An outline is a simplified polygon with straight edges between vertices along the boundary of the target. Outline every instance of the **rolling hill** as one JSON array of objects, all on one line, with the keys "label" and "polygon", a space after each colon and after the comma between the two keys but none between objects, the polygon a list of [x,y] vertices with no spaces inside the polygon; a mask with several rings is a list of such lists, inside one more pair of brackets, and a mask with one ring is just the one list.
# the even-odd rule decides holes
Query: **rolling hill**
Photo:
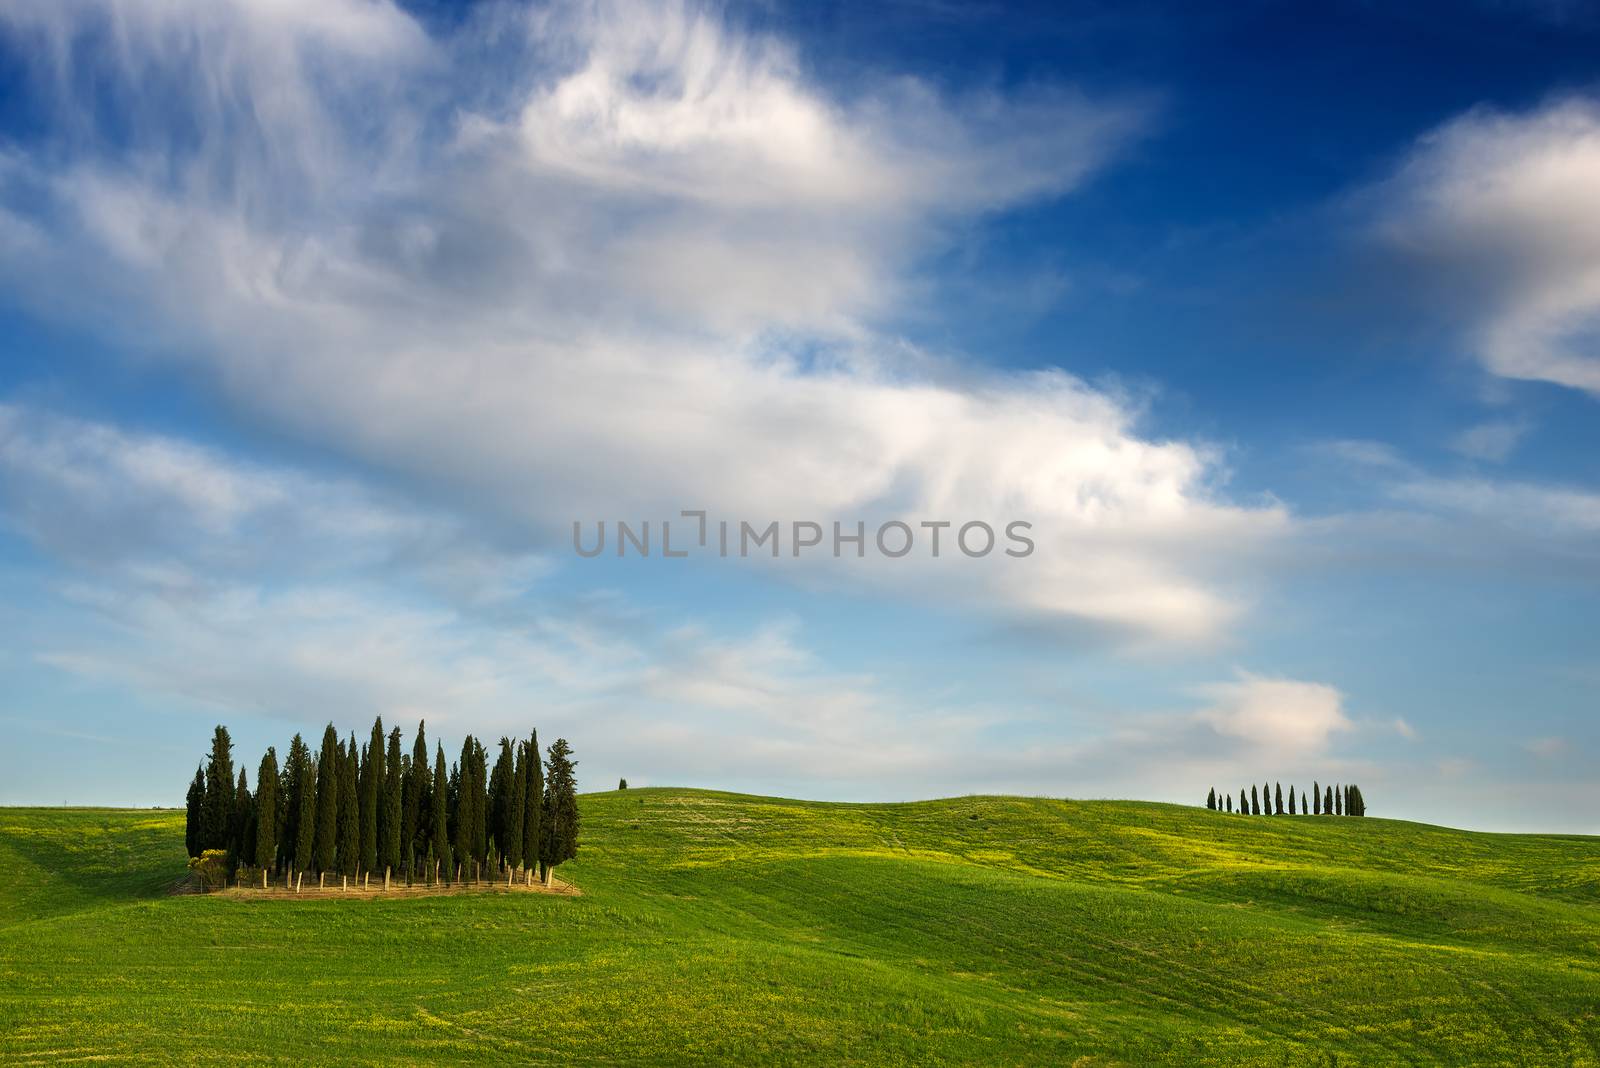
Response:
[{"label": "rolling hill", "polygon": [[181,812],[0,808],[0,1060],[13,1063],[92,1061],[365,1063],[490,1061],[535,1064],[791,1063],[872,1064],[1600,1064],[1600,838],[1478,834],[1375,818],[1241,817],[1170,805],[979,796],[899,805],[827,805],[675,788],[583,795],[583,854],[561,869],[583,896],[501,895],[295,900],[169,894],[184,865]]}]

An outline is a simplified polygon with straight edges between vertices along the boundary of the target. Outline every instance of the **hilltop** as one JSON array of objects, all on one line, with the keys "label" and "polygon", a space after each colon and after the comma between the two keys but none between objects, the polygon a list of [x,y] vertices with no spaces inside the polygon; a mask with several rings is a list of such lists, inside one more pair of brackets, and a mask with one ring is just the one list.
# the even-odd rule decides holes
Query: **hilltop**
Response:
[{"label": "hilltop", "polygon": [[373,1062],[429,1058],[537,1063],[1262,1063],[1600,1063],[1600,838],[1474,833],[1369,817],[1242,817],[1171,805],[980,796],[896,805],[829,804],[680,789],[639,789],[582,796],[582,852],[561,869],[584,896],[498,895],[286,902],[169,894],[185,867],[181,812],[0,809],[0,1060],[44,1062],[80,1058]]}]

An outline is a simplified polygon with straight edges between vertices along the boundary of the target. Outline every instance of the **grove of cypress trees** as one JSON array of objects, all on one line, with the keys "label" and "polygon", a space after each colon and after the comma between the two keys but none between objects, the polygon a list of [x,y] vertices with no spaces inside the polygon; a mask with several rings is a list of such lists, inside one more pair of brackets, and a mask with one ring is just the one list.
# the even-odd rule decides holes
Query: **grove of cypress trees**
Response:
[{"label": "grove of cypress trees", "polygon": [[317,787],[315,795],[316,815],[314,838],[314,865],[319,874],[334,873],[338,846],[341,766],[340,746],[334,726],[330,722],[325,731],[318,760]]},{"label": "grove of cypress trees", "polygon": [[206,792],[206,786],[203,766],[197,766],[196,774],[190,785],[186,798],[186,812],[185,841],[189,857],[198,857],[203,850],[204,832],[204,807]]},{"label": "grove of cypress trees", "polygon": [[445,761],[442,744],[438,744],[433,774],[433,788],[431,792],[431,827],[429,835],[430,851],[446,875],[453,872],[453,853],[448,824],[448,797]]},{"label": "grove of cypress trees", "polygon": [[256,812],[257,826],[253,863],[262,870],[263,888],[269,873],[276,867],[278,845],[277,826],[279,772],[274,748],[268,747],[260,763],[258,771],[258,790],[256,798]]},{"label": "grove of cypress trees", "polygon": [[231,752],[231,739],[225,726],[219,725],[215,728],[212,746],[206,769],[206,790],[203,809],[201,849],[228,849],[233,820],[235,785]]},{"label": "grove of cypress trees", "polygon": [[359,870],[371,873],[379,863],[378,839],[380,816],[379,812],[383,794],[385,736],[380,716],[374,722],[371,736],[364,751],[358,777],[359,801]]},{"label": "grove of cypress trees", "polygon": [[575,789],[575,763],[570,758],[570,748],[564,739],[559,739],[548,749],[547,776],[543,798],[541,859],[547,885],[552,881],[555,867],[576,855],[578,847],[579,821]]},{"label": "grove of cypress trees", "polygon": [[389,734],[383,781],[383,801],[379,822],[379,862],[387,871],[394,872],[400,869],[402,861],[403,807],[403,786],[409,775],[402,756],[400,728],[394,727]]},{"label": "grove of cypress trees", "polygon": [[358,782],[359,746],[353,730],[347,747],[341,747],[337,760],[339,821],[337,835],[338,870],[345,876],[352,879],[358,874],[360,855],[360,804]]},{"label": "grove of cypress trees", "polygon": [[530,874],[538,867],[542,837],[541,827],[544,779],[537,739],[537,732],[533,731],[528,742],[524,743],[526,765],[523,825],[523,852],[524,862]]}]

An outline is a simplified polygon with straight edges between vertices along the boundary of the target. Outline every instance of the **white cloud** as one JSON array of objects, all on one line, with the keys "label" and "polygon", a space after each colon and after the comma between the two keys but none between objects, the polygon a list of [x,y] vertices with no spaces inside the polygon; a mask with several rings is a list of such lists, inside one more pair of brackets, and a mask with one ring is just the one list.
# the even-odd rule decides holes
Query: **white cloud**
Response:
[{"label": "white cloud", "polygon": [[1419,736],[1418,731],[1406,719],[1397,716],[1393,721],[1392,726],[1395,732],[1407,740],[1416,740]]},{"label": "white cloud", "polygon": [[1334,735],[1353,726],[1343,711],[1343,697],[1337,689],[1326,684],[1279,678],[1264,677],[1241,672],[1237,681],[1215,684],[1204,690],[1213,703],[1199,715],[1200,720],[1227,737],[1243,739],[1268,752],[1286,758],[1306,757],[1323,751]]},{"label": "white cloud", "polygon": [[1450,447],[1455,451],[1470,458],[1495,462],[1506,460],[1530,429],[1529,423],[1521,420],[1502,420],[1489,421],[1475,425],[1461,432],[1451,440]]},{"label": "white cloud", "polygon": [[1600,102],[1576,95],[1518,115],[1477,108],[1422,138],[1401,170],[1375,192],[1381,204],[1378,228],[1383,238],[1438,276],[1449,292],[1453,314],[1468,314],[1474,346],[1485,367],[1498,376],[1552,382],[1600,395]]},{"label": "white cloud", "polygon": [[[1203,444],[1145,437],[1138,403],[1061,373],[1002,375],[932,358],[883,334],[880,320],[902,306],[914,264],[977,216],[1072,190],[1146,126],[1142,101],[1088,99],[1064,87],[950,97],[909,79],[868,80],[843,99],[819,91],[790,47],[693,6],[626,3],[495,9],[496,24],[433,40],[388,4],[332,2],[312,27],[256,9],[173,2],[153,7],[29,6],[0,15],[17,33],[45,29],[57,64],[89,64],[131,112],[124,138],[64,137],[54,151],[13,158],[0,177],[0,270],[42,309],[73,293],[120,337],[147,330],[154,358],[182,360],[242,408],[492,519],[556,542],[573,518],[653,518],[695,506],[752,519],[908,517],[1034,521],[1041,548],[1026,568],[859,569],[880,590],[998,613],[1089,624],[1166,640],[1213,639],[1249,601],[1239,573],[1253,550],[1289,525],[1277,502],[1229,502],[1222,455]],[[172,90],[159,123],[130,91],[156,71]],[[118,47],[96,51],[84,30],[112,18]],[[55,66],[41,85],[73,85],[72,69]],[[70,94],[57,103],[86,122],[91,111]],[[382,32],[346,32],[367,19]]]},{"label": "white cloud", "polygon": [[1565,738],[1550,736],[1531,739],[1524,743],[1524,748],[1529,752],[1543,759],[1551,759],[1564,753],[1568,747]]}]

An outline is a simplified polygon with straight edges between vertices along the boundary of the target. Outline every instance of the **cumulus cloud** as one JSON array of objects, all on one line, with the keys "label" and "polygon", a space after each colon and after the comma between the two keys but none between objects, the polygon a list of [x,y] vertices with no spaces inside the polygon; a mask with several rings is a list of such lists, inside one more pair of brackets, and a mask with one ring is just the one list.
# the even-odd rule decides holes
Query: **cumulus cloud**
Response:
[{"label": "cumulus cloud", "polygon": [[[451,36],[431,36],[391,4],[334,0],[303,21],[278,4],[10,4],[0,16],[15,46],[31,44],[42,98],[75,118],[48,144],[16,148],[0,168],[0,268],[24,299],[98,320],[121,338],[142,331],[154,358],[180,361],[236,404],[315,444],[396,476],[421,492],[553,543],[575,518],[651,518],[694,506],[754,519],[910,517],[1034,521],[1040,547],[1028,568],[861,569],[860,579],[890,593],[1182,642],[1214,638],[1249,601],[1237,565],[1289,523],[1276,501],[1230,502],[1223,455],[1203,443],[1153,439],[1141,430],[1141,402],[1057,372],[1006,375],[924,353],[886,333],[883,322],[904,306],[917,261],[984,215],[1074,190],[1148,126],[1149,102],[1044,85],[1021,93],[945,93],[910,78],[867,78],[842,98],[812,85],[794,48],[694,5],[611,3],[491,8]],[[90,102],[73,89],[90,75],[108,89]]]},{"label": "cumulus cloud", "polygon": [[1304,757],[1324,750],[1334,735],[1353,726],[1343,711],[1343,697],[1337,689],[1326,684],[1282,678],[1264,677],[1242,672],[1235,681],[1211,685],[1204,690],[1213,703],[1199,715],[1200,720],[1227,737],[1243,739],[1267,751],[1286,757]]},{"label": "cumulus cloud", "polygon": [[1449,294],[1454,314],[1470,308],[1470,337],[1483,366],[1498,376],[1555,383],[1600,395],[1600,102],[1576,95],[1521,114],[1482,108],[1467,113],[1422,138],[1400,170],[1376,191],[1378,234],[1429,272]]}]

